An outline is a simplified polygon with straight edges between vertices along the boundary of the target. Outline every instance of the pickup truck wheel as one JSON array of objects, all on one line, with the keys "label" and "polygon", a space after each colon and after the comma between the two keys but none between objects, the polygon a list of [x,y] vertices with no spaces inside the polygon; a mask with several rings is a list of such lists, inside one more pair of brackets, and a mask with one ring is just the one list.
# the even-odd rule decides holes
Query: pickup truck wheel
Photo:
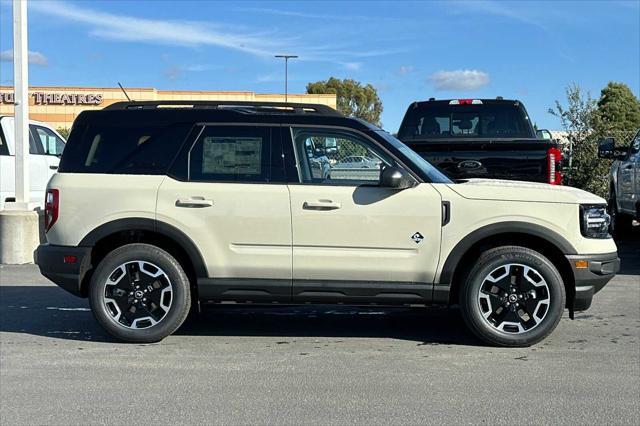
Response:
[{"label": "pickup truck wheel", "polygon": [[144,244],[130,244],[115,249],[100,262],[91,280],[89,291],[89,302],[95,318],[108,333],[121,340],[139,343],[150,343],[159,341],[171,334],[183,323],[189,312],[190,302],[190,291],[189,280],[179,263],[167,252],[155,246]]},{"label": "pickup truck wheel", "polygon": [[505,246],[492,249],[482,254],[467,276],[466,282],[460,293],[460,303],[463,317],[467,325],[479,338],[491,344],[500,346],[523,347],[538,343],[549,335],[560,321],[565,304],[565,290],[561,276],[552,263],[540,253],[527,248],[516,246]]},{"label": "pickup truck wheel", "polygon": [[609,203],[608,209],[611,217],[610,226],[610,234],[613,236],[619,236],[624,234],[630,231],[632,227],[632,217],[628,215],[621,214],[618,209],[616,199],[615,197],[611,197]]}]

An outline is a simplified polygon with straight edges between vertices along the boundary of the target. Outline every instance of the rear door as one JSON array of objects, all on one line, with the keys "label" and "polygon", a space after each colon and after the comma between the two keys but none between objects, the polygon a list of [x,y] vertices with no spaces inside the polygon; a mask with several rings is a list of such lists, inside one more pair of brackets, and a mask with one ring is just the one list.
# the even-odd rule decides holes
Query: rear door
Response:
[{"label": "rear door", "polygon": [[[381,165],[396,165],[395,159],[372,139],[363,134],[346,129],[313,127],[294,127],[286,133],[285,144],[293,144],[298,167],[289,169],[294,173],[290,186],[293,233],[293,301],[343,301],[352,303],[399,302],[423,302],[431,297],[432,285],[438,260],[441,232],[441,197],[431,184],[420,184],[412,188],[401,190],[379,187]],[[310,166],[312,153],[304,147],[310,138],[318,146],[330,147],[331,153],[327,152],[332,166],[328,178],[315,179]],[[366,166],[356,167],[343,161],[352,156],[366,157]]]},{"label": "rear door", "polygon": [[64,140],[55,132],[51,129],[42,125],[32,124],[30,128],[36,142],[43,153],[44,153],[48,171],[48,179],[58,170],[60,156],[61,156],[65,146]]},{"label": "rear door", "polygon": [[288,190],[284,172],[279,126],[265,125],[205,125],[192,142],[186,143],[169,176],[164,180],[159,189],[157,207],[157,220],[174,226],[186,234],[198,247],[208,270],[208,277],[198,278],[200,299],[250,301],[271,300],[290,301],[292,270],[291,237],[291,215]]}]

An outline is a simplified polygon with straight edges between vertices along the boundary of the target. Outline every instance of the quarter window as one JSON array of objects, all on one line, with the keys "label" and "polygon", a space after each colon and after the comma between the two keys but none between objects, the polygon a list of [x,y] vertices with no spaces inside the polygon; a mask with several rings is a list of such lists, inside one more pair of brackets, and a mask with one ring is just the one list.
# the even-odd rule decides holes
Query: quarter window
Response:
[{"label": "quarter window", "polygon": [[311,183],[333,185],[379,184],[382,166],[394,164],[393,160],[381,149],[372,142],[366,138],[348,131],[301,128],[294,128],[292,136],[298,160],[298,167],[300,176],[303,183]]}]

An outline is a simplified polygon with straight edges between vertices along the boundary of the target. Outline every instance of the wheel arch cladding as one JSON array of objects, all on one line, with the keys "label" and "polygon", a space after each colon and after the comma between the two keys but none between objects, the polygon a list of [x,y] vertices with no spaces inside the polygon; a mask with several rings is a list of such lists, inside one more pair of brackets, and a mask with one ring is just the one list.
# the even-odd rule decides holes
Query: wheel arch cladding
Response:
[{"label": "wheel arch cladding", "polygon": [[144,218],[127,218],[105,223],[92,231],[83,238],[79,245],[92,248],[91,253],[92,270],[86,274],[81,285],[83,294],[86,294],[93,270],[104,256],[115,248],[132,243],[145,243],[157,246],[174,256],[183,267],[187,275],[194,286],[198,278],[207,277],[207,270],[202,255],[193,241],[179,229],[166,223]]},{"label": "wheel arch cladding", "polygon": [[550,260],[559,271],[564,283],[567,297],[567,306],[571,308],[575,293],[575,281],[571,267],[565,255],[570,254],[576,254],[576,249],[563,237],[555,232],[541,226],[524,222],[503,222],[482,227],[471,233],[458,243],[450,253],[445,261],[439,280],[440,286],[449,285],[448,303],[453,304],[457,303],[460,287],[473,262],[479,256],[482,251],[503,245],[515,245],[529,248],[538,251]]}]

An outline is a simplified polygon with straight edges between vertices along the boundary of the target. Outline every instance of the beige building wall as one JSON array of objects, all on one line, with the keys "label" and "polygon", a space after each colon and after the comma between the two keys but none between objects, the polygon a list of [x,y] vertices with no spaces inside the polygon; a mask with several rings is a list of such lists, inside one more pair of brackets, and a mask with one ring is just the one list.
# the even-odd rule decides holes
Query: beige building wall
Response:
[{"label": "beige building wall", "polygon": [[[63,87],[56,87],[32,86],[30,90],[30,118],[36,120],[48,123],[55,128],[70,128],[74,120],[81,111],[101,109],[113,103],[127,100],[120,88]],[[284,102],[284,94],[258,94],[253,92],[189,91],[160,91],[153,88],[125,88],[130,97],[136,101],[157,100],[219,100],[242,101]],[[66,104],[36,103],[36,94],[53,95],[102,95],[102,102],[96,105],[80,104]],[[288,94],[288,103],[302,103],[321,104],[336,108],[336,94]],[[0,86],[0,115],[14,115],[14,106],[11,102],[7,102],[7,95],[13,95],[13,87],[7,86]]]}]

